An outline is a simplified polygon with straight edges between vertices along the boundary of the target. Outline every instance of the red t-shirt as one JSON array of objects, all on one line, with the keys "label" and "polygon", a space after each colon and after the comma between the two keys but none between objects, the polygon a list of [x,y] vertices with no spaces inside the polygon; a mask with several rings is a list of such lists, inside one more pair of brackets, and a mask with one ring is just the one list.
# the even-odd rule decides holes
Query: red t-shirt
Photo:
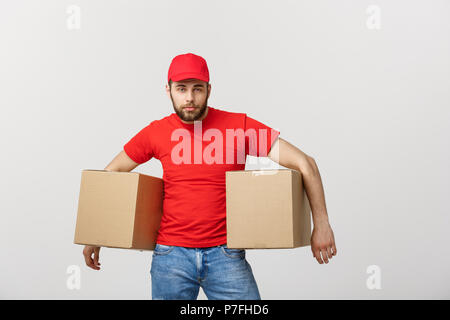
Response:
[{"label": "red t-shirt", "polygon": [[207,116],[201,121],[196,121],[195,125],[183,123],[175,112],[159,120],[154,120],[140,131],[124,145],[124,151],[135,162],[141,164],[153,158],[160,159],[163,169],[164,194],[163,205],[163,213],[157,237],[158,244],[192,247],[209,247],[227,243],[226,222],[226,194],[225,171],[245,170],[245,155],[260,156],[267,156],[280,132],[269,127],[249,117],[245,114],[225,111],[208,106]]}]

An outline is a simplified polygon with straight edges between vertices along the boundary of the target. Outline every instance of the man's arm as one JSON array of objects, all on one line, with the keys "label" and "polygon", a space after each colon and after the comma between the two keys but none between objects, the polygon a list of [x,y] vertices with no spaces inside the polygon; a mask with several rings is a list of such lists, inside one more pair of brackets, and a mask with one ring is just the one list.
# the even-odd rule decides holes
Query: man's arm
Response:
[{"label": "man's arm", "polygon": [[124,150],[122,150],[107,166],[104,170],[109,171],[129,172],[136,168],[139,164],[135,162],[126,154]]},{"label": "man's arm", "polygon": [[301,172],[313,215],[314,224],[324,221],[328,222],[328,217],[325,203],[323,187],[318,168],[314,159],[282,138],[278,138],[274,143],[268,155],[269,158],[283,166]]},{"label": "man's arm", "polygon": [[[135,162],[122,150],[106,167],[104,170],[109,171],[124,172],[128,172],[136,168],[139,164]],[[86,245],[83,250],[83,255],[87,266],[95,270],[100,270],[99,256],[100,252],[100,246],[94,246]]]},{"label": "man's arm", "polygon": [[272,160],[287,168],[300,171],[311,208],[314,226],[311,242],[311,248],[315,257],[319,263],[323,263],[320,254],[321,252],[325,263],[328,263],[328,259],[337,254],[336,250],[333,232],[329,223],[325,200],[324,191],[318,167],[314,159],[299,149],[282,138],[278,138],[274,143],[268,156]]}]

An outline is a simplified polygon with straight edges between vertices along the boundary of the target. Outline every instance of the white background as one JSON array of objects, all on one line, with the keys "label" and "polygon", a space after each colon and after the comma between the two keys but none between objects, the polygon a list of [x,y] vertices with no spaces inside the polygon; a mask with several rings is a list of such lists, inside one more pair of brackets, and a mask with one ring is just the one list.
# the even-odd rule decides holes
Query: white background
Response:
[{"label": "white background", "polygon": [[[450,83],[450,1],[285,1],[93,1],[10,1],[0,3],[0,130],[1,144],[0,299],[151,299],[150,269],[151,252],[105,248],[101,250],[102,271],[95,271],[85,266],[81,246],[73,244],[81,171],[85,169],[103,169],[131,137],[150,122],[173,113],[172,104],[164,92],[169,64],[174,55],[191,52],[204,56],[209,66],[212,90],[208,105],[224,110],[242,112],[280,131],[282,137],[316,159],[323,181],[329,218],[334,231],[338,253],[329,264],[319,265],[308,247],[285,250],[247,250],[247,258],[252,267],[263,299],[450,299],[450,257],[448,253],[450,161],[449,157]],[[370,290],[365,282],[372,275],[366,270],[372,264],[380,267],[381,289]],[[161,177],[162,169],[159,160],[153,159],[134,171]],[[80,266],[80,289],[69,290],[67,267]],[[80,29],[69,28],[74,15],[67,11],[72,4],[81,8]],[[199,299],[207,298],[201,290]]]}]

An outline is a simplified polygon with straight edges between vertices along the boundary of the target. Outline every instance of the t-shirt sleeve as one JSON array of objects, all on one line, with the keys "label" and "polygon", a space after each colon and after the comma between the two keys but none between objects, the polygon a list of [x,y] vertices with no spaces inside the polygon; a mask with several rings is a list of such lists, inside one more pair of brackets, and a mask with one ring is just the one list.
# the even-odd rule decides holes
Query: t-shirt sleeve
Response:
[{"label": "t-shirt sleeve", "polygon": [[142,129],[135,135],[125,144],[123,148],[126,154],[134,161],[139,164],[146,162],[151,159],[155,155],[155,151],[152,139],[155,139],[155,135],[151,133],[154,130],[152,121],[152,123]]},{"label": "t-shirt sleeve", "polygon": [[280,133],[280,132],[250,117],[245,114],[245,125],[244,132],[245,130],[246,155],[256,156],[263,157],[267,157],[267,156]]}]

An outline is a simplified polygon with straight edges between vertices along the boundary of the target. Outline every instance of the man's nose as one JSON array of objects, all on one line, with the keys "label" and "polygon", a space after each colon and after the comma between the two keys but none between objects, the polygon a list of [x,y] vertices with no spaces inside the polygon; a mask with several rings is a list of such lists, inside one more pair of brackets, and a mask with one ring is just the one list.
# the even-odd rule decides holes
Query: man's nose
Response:
[{"label": "man's nose", "polygon": [[186,100],[189,101],[193,101],[193,93],[190,91],[189,90],[186,94]]}]

